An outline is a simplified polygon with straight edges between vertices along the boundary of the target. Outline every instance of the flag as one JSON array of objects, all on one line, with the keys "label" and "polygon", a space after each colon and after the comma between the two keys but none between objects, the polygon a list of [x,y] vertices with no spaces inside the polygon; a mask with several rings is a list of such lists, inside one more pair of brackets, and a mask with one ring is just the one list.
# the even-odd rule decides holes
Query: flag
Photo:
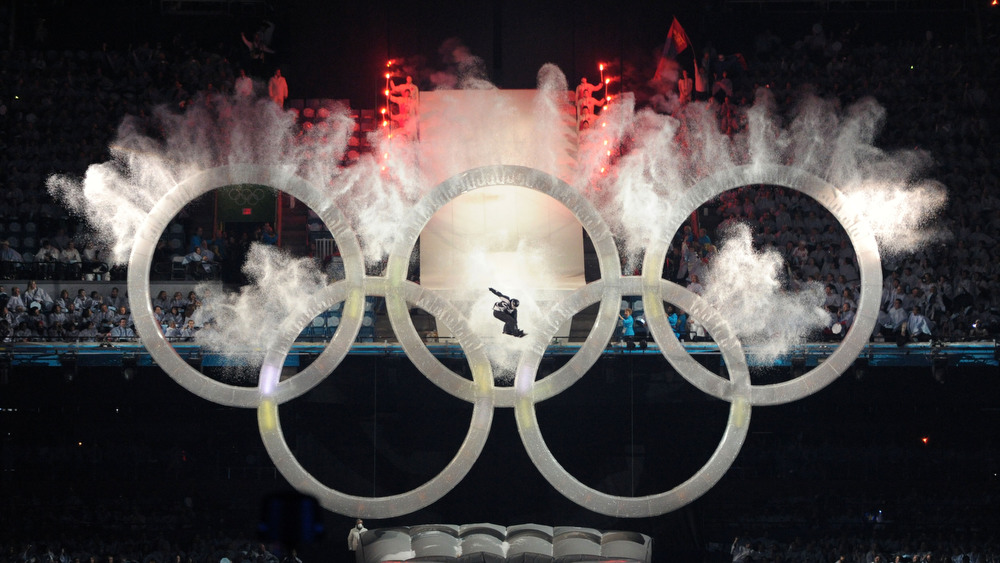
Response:
[{"label": "flag", "polygon": [[672,58],[685,50],[689,47],[690,41],[685,31],[676,18],[674,18],[670,27],[664,49],[663,56],[667,58]]},{"label": "flag", "polygon": [[675,16],[669,29],[666,41],[654,75],[654,81],[662,80],[665,76],[667,68],[667,61],[674,59],[675,56],[687,49],[690,45],[690,41],[686,33]]}]

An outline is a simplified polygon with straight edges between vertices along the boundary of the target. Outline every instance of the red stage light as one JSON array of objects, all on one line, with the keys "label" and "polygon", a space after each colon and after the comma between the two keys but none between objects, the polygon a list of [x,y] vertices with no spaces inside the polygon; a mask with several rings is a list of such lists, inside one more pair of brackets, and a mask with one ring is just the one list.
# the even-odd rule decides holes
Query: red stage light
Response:
[{"label": "red stage light", "polygon": [[599,63],[599,70],[603,71],[604,70],[604,66],[602,62],[600,65]]},{"label": "red stage light", "polygon": [[927,436],[925,436],[921,438],[921,442],[926,445],[927,444],[929,443],[929,437]]}]

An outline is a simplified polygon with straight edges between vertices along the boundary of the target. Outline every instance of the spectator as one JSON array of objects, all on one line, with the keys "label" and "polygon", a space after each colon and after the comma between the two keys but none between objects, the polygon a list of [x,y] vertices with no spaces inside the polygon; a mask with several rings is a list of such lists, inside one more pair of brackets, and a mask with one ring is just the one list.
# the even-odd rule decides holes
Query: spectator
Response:
[{"label": "spectator", "polygon": [[40,288],[35,280],[29,280],[24,293],[24,301],[29,304],[38,302],[42,308],[46,310],[51,307],[53,301],[52,299],[43,288]]},{"label": "spectator", "polygon": [[81,268],[82,258],[73,241],[69,240],[59,256],[59,261],[63,264],[64,278],[71,279],[79,280],[81,275]]},{"label": "spectator", "polygon": [[262,244],[271,245],[273,246],[278,244],[278,238],[277,234],[274,230],[270,223],[265,223],[261,230],[260,239],[259,239]]},{"label": "spectator", "polygon": [[117,325],[112,328],[109,333],[109,338],[120,341],[133,340],[136,336],[133,330],[127,325],[127,318],[121,317],[118,322]]},{"label": "spectator", "polygon": [[678,81],[678,100],[681,105],[684,105],[691,102],[694,84],[693,79],[689,77],[687,70],[682,70],[682,76]]},{"label": "spectator", "polygon": [[253,90],[254,88],[252,79],[248,77],[244,69],[239,69],[239,76],[236,80],[234,86],[234,91],[237,96],[241,98],[250,98],[253,94]]},{"label": "spectator", "polygon": [[105,302],[113,309],[118,309],[122,307],[126,307],[128,304],[127,297],[121,294],[118,287],[113,287]]},{"label": "spectator", "polygon": [[99,334],[96,325],[94,321],[85,320],[80,323],[83,327],[79,332],[79,339],[82,341],[92,341],[96,340]]},{"label": "spectator", "polygon": [[202,280],[211,276],[212,268],[206,256],[203,253],[200,245],[184,257],[183,263],[187,268],[188,279]]},{"label": "spectator", "polygon": [[165,311],[169,310],[170,306],[170,299],[167,294],[166,290],[161,290],[153,301],[152,303],[155,307],[159,307],[161,310]]},{"label": "spectator", "polygon": [[912,340],[923,342],[929,341],[932,337],[932,330],[928,319],[922,314],[920,305],[916,305],[912,307],[910,315],[907,322],[907,332]]},{"label": "spectator", "polygon": [[37,263],[38,273],[41,279],[51,279],[55,277],[57,264],[60,260],[60,253],[58,249],[52,246],[49,240],[43,240],[41,247],[35,256],[35,262]]},{"label": "spectator", "polygon": [[167,327],[164,331],[164,336],[169,339],[176,339],[180,338],[181,334],[177,321],[171,320],[167,322]]},{"label": "spectator", "polygon": [[20,268],[23,261],[22,255],[11,247],[8,240],[4,240],[0,242],[0,276],[4,279],[13,279]]},{"label": "spectator", "polygon": [[902,300],[897,298],[893,303],[893,307],[888,311],[890,324],[888,325],[893,335],[898,334],[906,329],[908,319],[908,315],[905,308],[904,309]]},{"label": "spectator", "polygon": [[197,332],[197,329],[195,325],[195,321],[192,319],[188,319],[184,326],[180,331],[180,337],[183,339],[188,341],[193,340]]},{"label": "spectator", "polygon": [[177,308],[182,311],[189,303],[189,301],[183,297],[183,295],[180,291],[176,291],[173,295],[169,304],[170,308]]},{"label": "spectator", "polygon": [[274,75],[269,79],[268,88],[269,96],[274,103],[280,108],[283,108],[285,101],[288,97],[289,91],[286,79],[282,75],[280,68],[275,70]]}]

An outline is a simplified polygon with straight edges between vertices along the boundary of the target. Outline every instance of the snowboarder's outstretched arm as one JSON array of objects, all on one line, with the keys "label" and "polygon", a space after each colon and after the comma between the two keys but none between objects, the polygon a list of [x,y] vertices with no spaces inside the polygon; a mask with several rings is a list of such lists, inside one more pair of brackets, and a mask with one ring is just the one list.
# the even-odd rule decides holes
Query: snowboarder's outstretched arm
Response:
[{"label": "snowboarder's outstretched arm", "polygon": [[490,291],[494,294],[501,298],[506,300],[510,300],[510,298],[493,288],[489,288]]}]

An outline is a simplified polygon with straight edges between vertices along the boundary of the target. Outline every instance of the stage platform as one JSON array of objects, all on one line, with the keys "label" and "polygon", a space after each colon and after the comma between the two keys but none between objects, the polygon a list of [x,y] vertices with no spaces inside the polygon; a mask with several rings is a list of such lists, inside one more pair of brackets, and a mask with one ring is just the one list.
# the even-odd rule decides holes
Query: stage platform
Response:
[{"label": "stage platform", "polygon": [[[56,367],[71,365],[82,367],[123,366],[150,367],[156,365],[140,342],[86,343],[52,342],[0,343],[0,368],[29,366]],[[901,347],[893,343],[869,343],[859,356],[859,362],[865,367],[877,368],[888,367],[999,367],[1000,349],[994,341],[956,343],[912,343]],[[801,345],[769,366],[806,369],[824,361],[836,348],[836,343],[813,343]],[[241,365],[230,358],[212,353],[191,342],[176,342],[173,347],[181,357],[193,364],[205,367],[222,367]],[[655,360],[662,357],[658,344],[651,341],[645,349],[638,346],[631,348],[614,341],[604,351],[605,356]],[[355,343],[349,355],[406,358],[405,352],[397,343],[386,341],[379,343]],[[286,360],[285,368],[295,368],[307,364],[323,350],[324,342],[295,343]],[[432,354],[439,358],[459,359],[465,357],[460,345],[452,341],[426,342]],[[718,346],[711,342],[683,343],[691,356],[722,362]],[[581,343],[554,340],[545,351],[545,359],[567,358],[577,353]]]}]

